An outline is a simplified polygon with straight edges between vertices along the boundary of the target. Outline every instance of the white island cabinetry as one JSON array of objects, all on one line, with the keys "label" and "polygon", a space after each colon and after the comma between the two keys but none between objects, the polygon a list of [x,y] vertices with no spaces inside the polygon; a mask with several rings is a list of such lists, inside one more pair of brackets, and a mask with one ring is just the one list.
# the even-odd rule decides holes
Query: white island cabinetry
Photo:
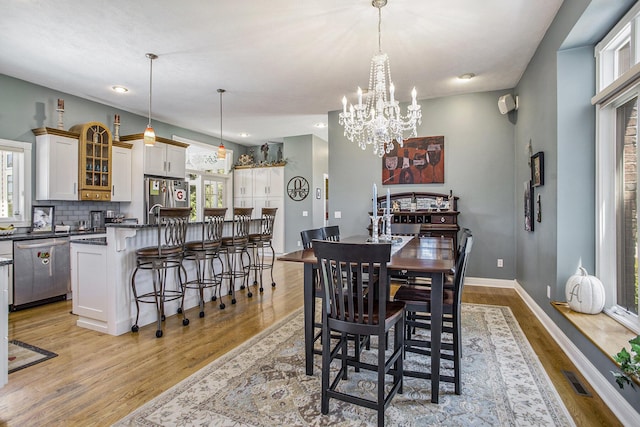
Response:
[{"label": "white island cabinetry", "polygon": [[71,241],[71,274],[73,314],[78,315],[77,326],[82,326],[96,331],[108,333],[106,325],[108,321],[108,294],[106,257],[107,249],[106,242],[102,245],[98,239],[88,239]]},{"label": "white island cabinetry", "polygon": [[11,264],[11,260],[0,258],[0,341],[0,389],[8,382],[8,308],[9,302],[8,289],[9,285],[8,276],[8,270]]}]

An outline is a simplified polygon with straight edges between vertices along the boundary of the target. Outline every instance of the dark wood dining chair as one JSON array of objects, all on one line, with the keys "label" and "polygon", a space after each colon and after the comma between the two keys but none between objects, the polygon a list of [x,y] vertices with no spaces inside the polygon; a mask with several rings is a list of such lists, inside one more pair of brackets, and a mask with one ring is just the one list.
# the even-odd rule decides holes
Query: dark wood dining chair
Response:
[{"label": "dark wood dining chair", "polygon": [[[312,245],[317,258],[323,292],[322,307],[322,383],[321,413],[329,414],[329,400],[333,398],[372,409],[377,411],[378,426],[384,426],[384,412],[396,393],[402,393],[403,378],[404,314],[405,303],[396,301],[387,301],[386,297],[389,284],[387,264],[390,260],[391,244],[358,244],[315,240]],[[377,392],[375,401],[356,394],[350,394],[338,388],[340,382],[348,380],[349,367],[374,371],[376,375]],[[362,362],[359,345],[361,337],[378,337],[377,364]],[[369,285],[376,281],[377,295],[372,295],[363,280],[364,272],[368,272]],[[394,327],[393,344],[388,356],[384,352],[388,345],[387,334]],[[333,374],[330,367],[333,360],[339,360],[340,369]],[[386,375],[392,376],[393,381],[385,387]],[[339,339],[330,340],[333,333]]]},{"label": "dark wood dining chair", "polygon": [[[441,344],[441,359],[453,360],[454,376],[440,375],[440,381],[454,383],[456,395],[461,393],[461,298],[467,265],[473,242],[472,233],[469,231],[464,234],[461,244],[461,252],[456,261],[453,287],[443,287],[443,323],[442,332],[452,333],[452,342]],[[413,334],[416,328],[430,329],[431,311],[431,289],[427,287],[418,285],[401,285],[394,295],[394,301],[401,301],[406,303],[406,322],[405,351],[426,355],[430,355],[430,341],[414,338]],[[405,370],[405,375],[428,379],[430,377],[430,373]]]},{"label": "dark wood dining chair", "polygon": [[[316,321],[316,298],[322,298],[322,290],[318,273],[318,269],[314,266],[313,268],[314,286],[314,300],[309,302],[312,307],[314,330],[314,337],[313,341],[315,344],[321,337],[322,322]],[[305,230],[301,231],[301,238],[303,249],[312,249],[313,240],[325,240],[325,235],[323,227],[314,229]],[[321,354],[321,350],[314,349],[314,354]]]},{"label": "dark wood dining chair", "polygon": [[324,240],[335,241],[340,241],[340,231],[339,226],[335,225],[333,226],[327,226],[323,227],[323,231],[325,236]]}]

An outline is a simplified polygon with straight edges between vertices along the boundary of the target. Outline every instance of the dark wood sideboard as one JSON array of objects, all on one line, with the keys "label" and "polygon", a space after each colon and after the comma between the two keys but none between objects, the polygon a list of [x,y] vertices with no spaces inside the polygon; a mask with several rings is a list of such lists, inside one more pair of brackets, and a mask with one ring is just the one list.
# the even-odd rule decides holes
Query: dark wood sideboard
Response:
[{"label": "dark wood sideboard", "polygon": [[[421,224],[420,236],[429,237],[449,237],[453,239],[455,247],[457,247],[457,237],[459,229],[457,203],[458,197],[438,193],[422,192],[405,192],[390,195],[393,218],[393,223],[416,223]],[[386,208],[386,195],[377,198],[378,212],[381,216]],[[412,199],[416,202],[415,211],[412,210]],[[440,207],[436,203],[441,196],[442,200]],[[369,224],[369,233],[372,225]]]}]

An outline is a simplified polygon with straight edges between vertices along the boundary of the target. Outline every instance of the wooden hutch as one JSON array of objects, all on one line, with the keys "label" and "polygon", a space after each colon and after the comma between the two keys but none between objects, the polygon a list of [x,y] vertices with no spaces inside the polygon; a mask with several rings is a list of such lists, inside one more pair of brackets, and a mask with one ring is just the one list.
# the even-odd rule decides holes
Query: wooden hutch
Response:
[{"label": "wooden hutch", "polygon": [[[429,237],[449,237],[453,239],[455,247],[457,247],[457,237],[459,229],[457,203],[458,197],[443,194],[426,192],[405,192],[390,195],[392,219],[392,223],[400,223],[421,224],[420,236]],[[376,198],[380,216],[386,208],[386,195]]]}]

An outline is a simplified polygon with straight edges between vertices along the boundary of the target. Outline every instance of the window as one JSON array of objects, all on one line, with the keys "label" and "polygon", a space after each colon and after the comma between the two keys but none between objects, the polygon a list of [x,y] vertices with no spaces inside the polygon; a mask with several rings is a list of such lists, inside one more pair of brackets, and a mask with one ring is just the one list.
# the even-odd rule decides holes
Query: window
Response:
[{"label": "window", "polygon": [[186,155],[186,162],[187,178],[189,185],[190,204],[192,208],[191,221],[203,221],[204,207],[228,207],[232,205],[231,168],[233,161],[233,154],[232,150],[226,150],[225,159],[218,159],[218,147],[175,136],[172,139],[189,144]]},{"label": "window", "polygon": [[31,165],[32,159],[31,152],[33,146],[29,143],[0,139],[0,192],[1,196],[0,203],[0,224],[6,225],[11,224],[15,226],[28,226],[31,207]]},{"label": "window", "polygon": [[607,291],[607,313],[622,323],[640,333],[638,290],[638,250],[640,239],[638,228],[640,193],[638,186],[639,173],[638,164],[638,102],[640,98],[640,32],[639,24],[640,3],[632,8],[629,12],[596,47],[595,55],[598,74],[597,85],[598,91],[592,102],[597,105],[596,192],[597,243],[596,252],[597,274],[603,282]]}]

